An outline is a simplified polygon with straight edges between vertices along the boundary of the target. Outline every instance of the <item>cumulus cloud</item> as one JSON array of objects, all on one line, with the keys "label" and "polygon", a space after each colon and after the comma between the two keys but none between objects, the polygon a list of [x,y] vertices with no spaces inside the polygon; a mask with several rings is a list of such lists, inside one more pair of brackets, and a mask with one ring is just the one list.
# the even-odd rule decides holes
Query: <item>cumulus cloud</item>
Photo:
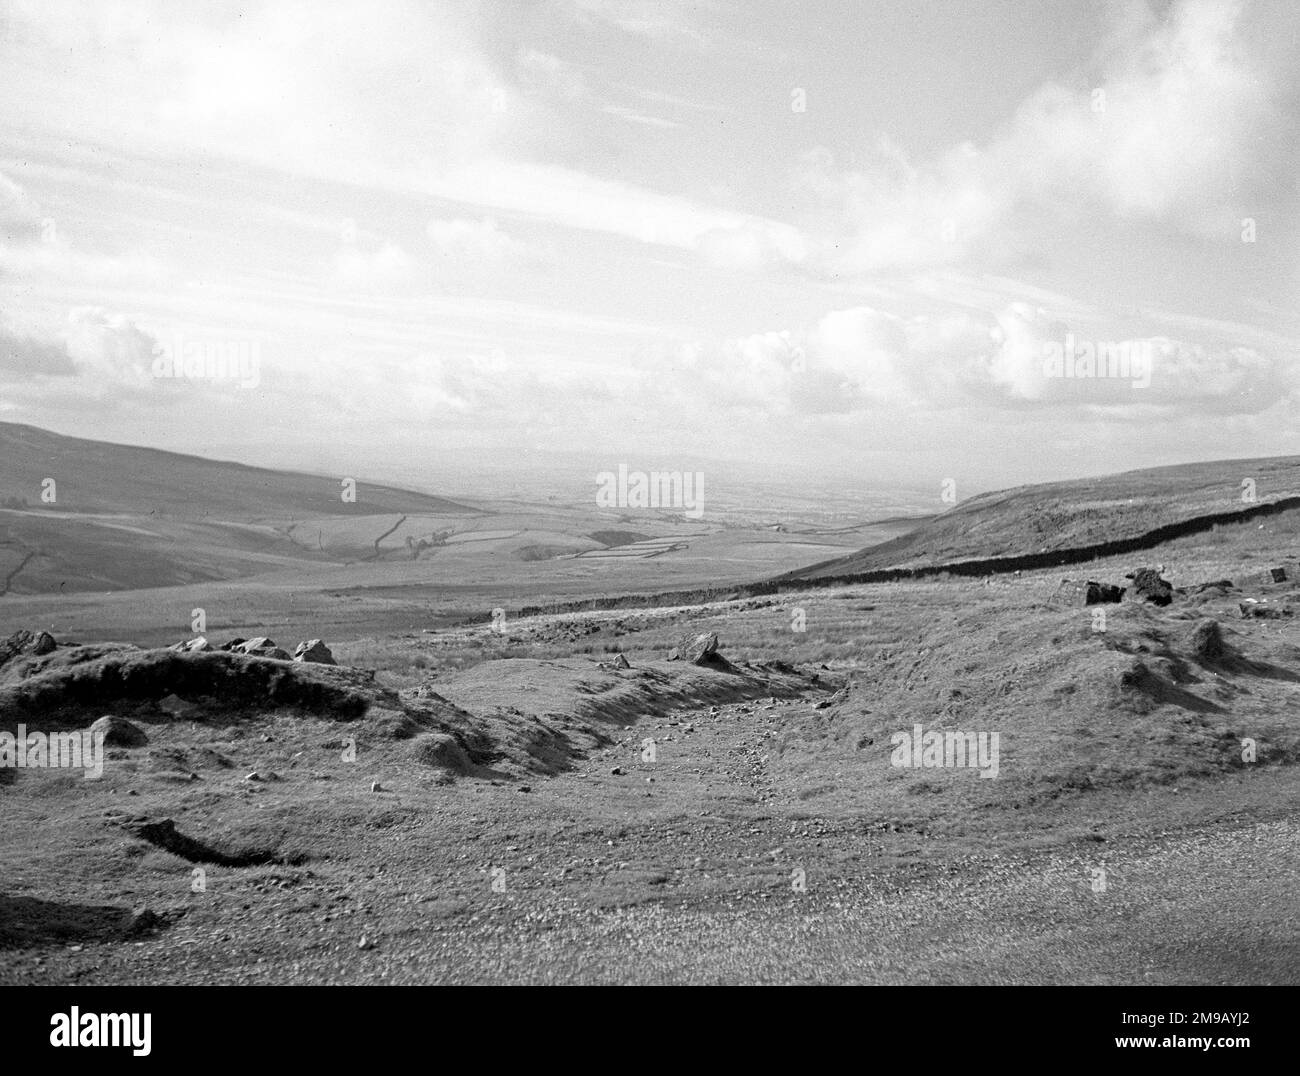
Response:
[{"label": "cumulus cloud", "polygon": [[1273,71],[1246,52],[1239,29],[1241,4],[1221,0],[1183,0],[1160,22],[1151,14],[1121,24],[1087,71],[1068,84],[1048,83],[1024,101],[1005,130],[982,148],[966,142],[919,164],[885,137],[869,150],[866,168],[841,172],[825,150],[808,155],[798,172],[803,186],[840,205],[853,241],[827,258],[834,270],[855,272],[953,262],[977,248],[988,253],[1021,241],[1039,214],[1046,220],[1102,214],[1120,220],[1156,221],[1187,232],[1220,235],[1240,228],[1239,201],[1255,181],[1263,185],[1275,170],[1260,154],[1288,155],[1278,101],[1289,72]]},{"label": "cumulus cloud", "polygon": [[61,331],[27,334],[0,328],[0,383],[8,400],[46,412],[66,408],[73,412],[128,401],[134,405],[146,402],[157,384],[151,373],[157,340],[126,317],[95,307],[73,309]]},{"label": "cumulus cloud", "polygon": [[1297,394],[1300,351],[1281,348],[1272,353],[1224,340],[1189,341],[1162,335],[1107,336],[1097,330],[1100,321],[1074,325],[1031,303],[1013,302],[992,314],[969,311],[939,312],[905,318],[864,306],[833,311],[800,332],[772,331],[729,340],[712,348],[693,347],[691,364],[717,404],[780,413],[800,412],[822,414],[892,409],[991,408],[1010,412],[1046,408],[1080,412],[1103,407],[1114,417],[1148,418],[1154,408],[1170,413],[1252,414]]},{"label": "cumulus cloud", "polygon": [[70,314],[67,331],[67,348],[83,380],[104,385],[145,386],[153,382],[153,361],[158,348],[158,341],[125,316],[94,307],[74,309]]}]

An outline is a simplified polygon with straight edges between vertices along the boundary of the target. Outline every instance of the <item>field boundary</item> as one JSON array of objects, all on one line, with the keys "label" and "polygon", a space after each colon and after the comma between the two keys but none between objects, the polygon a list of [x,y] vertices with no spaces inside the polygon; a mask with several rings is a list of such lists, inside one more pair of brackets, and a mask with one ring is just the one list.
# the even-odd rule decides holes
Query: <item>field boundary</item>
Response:
[{"label": "field boundary", "polygon": [[[1132,537],[1045,552],[944,562],[938,564],[874,569],[854,573],[808,577],[804,574],[839,562],[837,558],[768,579],[746,584],[643,594],[628,594],[522,607],[513,614],[518,617],[663,606],[697,605],[848,585],[916,580],[945,574],[976,577],[1065,566],[1151,549],[1173,540],[1212,529],[1216,526],[1238,524],[1300,508],[1300,494],[1234,511],[1196,516],[1147,531]],[[456,626],[478,623],[477,619],[468,618]]]}]

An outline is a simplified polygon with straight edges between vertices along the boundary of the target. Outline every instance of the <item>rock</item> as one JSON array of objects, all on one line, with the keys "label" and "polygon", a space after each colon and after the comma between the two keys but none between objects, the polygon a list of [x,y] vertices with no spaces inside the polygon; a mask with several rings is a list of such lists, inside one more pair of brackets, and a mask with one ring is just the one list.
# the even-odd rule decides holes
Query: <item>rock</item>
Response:
[{"label": "rock", "polygon": [[1085,591],[1085,604],[1090,605],[1108,603],[1117,603],[1121,601],[1126,589],[1117,585],[1101,583],[1094,581],[1087,581]]},{"label": "rock", "polygon": [[123,934],[128,937],[135,937],[155,931],[163,925],[163,920],[146,906],[133,911],[127,916],[123,925]]},{"label": "rock", "polygon": [[1211,618],[1200,622],[1194,630],[1191,643],[1193,652],[1200,660],[1213,663],[1221,662],[1227,654],[1227,649],[1219,623]]},{"label": "rock", "polygon": [[237,638],[229,641],[221,646],[219,649],[224,652],[242,651],[245,641],[241,638]]},{"label": "rock", "polygon": [[239,652],[254,656],[279,660],[292,660],[290,655],[284,650],[276,645],[274,640],[264,637],[257,637],[241,644],[235,649]]},{"label": "rock", "polygon": [[618,766],[613,766],[610,771],[611,775],[623,775],[624,771],[622,767]]},{"label": "rock", "polygon": [[14,659],[23,656],[43,656],[53,651],[58,646],[53,636],[44,631],[35,633],[21,628],[0,643],[0,667]]},{"label": "rock", "polygon": [[373,781],[369,790],[373,793],[378,793],[384,791],[379,781]]},{"label": "rock", "polygon": [[680,659],[699,665],[706,664],[718,654],[719,641],[717,633],[712,632],[707,633],[688,633],[681,638],[676,649]]},{"label": "rock", "polygon": [[258,782],[262,781],[262,776],[256,771],[252,771],[243,778],[247,782]]},{"label": "rock", "polygon": [[1133,582],[1133,590],[1138,597],[1159,606],[1166,606],[1172,602],[1173,592],[1172,584],[1162,578],[1158,569],[1142,568],[1129,575]]},{"label": "rock", "polygon": [[157,704],[159,709],[170,714],[174,717],[184,717],[200,709],[197,705],[187,701],[172,693],[158,700]]},{"label": "rock", "polygon": [[192,639],[182,641],[172,645],[169,649],[176,652],[204,652],[212,650],[213,648],[207,639],[201,635]]},{"label": "rock", "polygon": [[1286,607],[1269,605],[1261,603],[1240,603],[1239,607],[1242,618],[1267,619],[1279,619],[1293,616],[1292,610]]},{"label": "rock", "polygon": [[669,652],[667,658],[668,661],[674,661],[679,660],[680,657],[678,649],[674,647]]},{"label": "rock", "polygon": [[612,664],[615,669],[630,669],[631,667],[626,657],[621,653],[619,653]]},{"label": "rock", "polygon": [[93,723],[89,729],[93,738],[103,734],[103,743],[107,746],[129,748],[144,746],[150,741],[144,731],[127,720],[111,715],[105,715]]},{"label": "rock", "polygon": [[1211,590],[1216,590],[1225,591],[1230,589],[1234,589],[1234,584],[1231,580],[1225,579],[1203,583],[1193,588],[1193,593],[1202,593]]},{"label": "rock", "polygon": [[332,665],[338,665],[327,646],[319,639],[313,639],[308,641],[299,643],[291,659],[297,662],[305,662]]}]

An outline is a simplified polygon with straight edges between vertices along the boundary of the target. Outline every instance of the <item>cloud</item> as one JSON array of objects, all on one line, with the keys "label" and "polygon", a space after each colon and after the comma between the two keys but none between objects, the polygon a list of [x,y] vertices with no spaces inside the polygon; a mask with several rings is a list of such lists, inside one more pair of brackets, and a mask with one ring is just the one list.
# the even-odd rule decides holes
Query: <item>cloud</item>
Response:
[{"label": "cloud", "polygon": [[75,373],[76,368],[65,346],[58,342],[20,335],[0,327],[0,379],[5,379],[7,374],[17,374],[25,376],[45,376],[66,377]]},{"label": "cloud", "polygon": [[436,253],[440,258],[497,266],[523,256],[525,247],[499,228],[495,218],[485,217],[480,219],[454,218],[436,218],[429,221],[426,227],[426,234]]},{"label": "cloud", "polygon": [[0,242],[36,242],[48,233],[48,226],[44,224],[39,208],[22,186],[0,172]]},{"label": "cloud", "polygon": [[705,262],[718,268],[755,272],[782,265],[798,265],[807,258],[809,250],[808,241],[796,229],[774,222],[751,218],[735,224],[711,228],[700,233],[695,240],[695,246]]},{"label": "cloud", "polygon": [[156,386],[151,369],[157,341],[127,318],[93,306],[72,310],[61,332],[30,335],[0,329],[0,384],[14,411],[24,406],[41,416],[60,409],[75,413],[126,402],[135,407],[148,401]]},{"label": "cloud", "polygon": [[412,279],[415,264],[412,258],[398,245],[390,241],[384,241],[374,248],[364,249],[357,244],[345,243],[334,255],[331,281],[336,287],[364,291],[406,283]]},{"label": "cloud", "polygon": [[1161,334],[1115,336],[1097,332],[1104,321],[1074,325],[1028,302],[1012,302],[994,313],[936,312],[905,318],[864,306],[832,311],[802,331],[770,331],[691,349],[689,363],[717,406],[746,407],[771,414],[909,411],[961,408],[1016,412],[1050,408],[1080,417],[1100,407],[1113,419],[1147,420],[1154,414],[1255,414],[1300,395],[1300,345],[1267,350],[1223,340],[1191,341]]},{"label": "cloud", "polygon": [[977,249],[989,255],[1028,244],[1036,226],[1068,219],[1094,224],[1098,215],[1118,221],[1152,221],[1193,234],[1225,235],[1240,230],[1241,200],[1266,185],[1269,177],[1287,166],[1285,121],[1278,103],[1292,74],[1275,69],[1248,51],[1240,28],[1241,4],[1221,0],[1183,0],[1160,22],[1150,15],[1121,22],[1089,68],[1070,83],[1045,84],[1023,102],[1005,130],[983,147],[965,142],[919,164],[885,137],[876,142],[865,168],[843,173],[824,149],[805,158],[798,170],[799,185],[839,206],[853,240],[826,260],[833,271],[854,272],[955,262]]},{"label": "cloud", "polygon": [[133,253],[107,254],[85,250],[71,244],[59,229],[57,220],[42,213],[38,204],[22,186],[0,172],[0,276],[7,274],[29,281],[38,278],[87,283],[162,282],[167,274],[165,266],[152,255]]},{"label": "cloud", "polygon": [[698,24],[697,16],[701,9],[711,7],[698,0],[557,0],[558,6],[566,10],[572,18],[586,25],[603,24],[630,35],[644,38],[656,43],[677,45],[695,51],[709,51],[718,46],[717,38]]},{"label": "cloud", "polygon": [[67,347],[83,383],[93,383],[101,387],[116,386],[142,387],[153,383],[153,362],[159,342],[125,316],[95,306],[71,310],[67,330]]}]

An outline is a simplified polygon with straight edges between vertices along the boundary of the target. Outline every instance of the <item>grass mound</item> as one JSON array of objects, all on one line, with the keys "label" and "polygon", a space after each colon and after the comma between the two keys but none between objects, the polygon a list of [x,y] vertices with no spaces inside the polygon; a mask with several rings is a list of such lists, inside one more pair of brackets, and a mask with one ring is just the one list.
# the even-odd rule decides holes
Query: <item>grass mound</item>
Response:
[{"label": "grass mound", "polygon": [[361,717],[372,701],[365,689],[367,674],[323,665],[279,661],[226,652],[178,653],[167,650],[115,650],[79,661],[70,658],[0,688],[0,713],[19,716],[52,716],[69,710],[106,709],[117,703],[151,702],[170,696],[216,709],[259,707],[297,707],[343,719]]},{"label": "grass mound", "polygon": [[[887,651],[825,708],[800,715],[785,733],[779,751],[785,764],[812,770],[818,754],[831,748],[866,770],[854,780],[868,798],[895,799],[899,795],[957,798],[972,804],[1027,802],[1072,790],[1164,784],[1245,768],[1251,743],[1259,766],[1300,761],[1300,730],[1288,715],[1300,671],[1295,648],[1268,651],[1268,639],[1215,621],[1136,605],[1114,606],[1102,631],[1087,610],[985,608],[976,613],[954,611],[946,622],[934,624],[921,647]],[[919,724],[925,732],[997,735],[1000,757],[996,779],[981,780],[972,767],[891,765],[896,733],[912,732]]]}]

